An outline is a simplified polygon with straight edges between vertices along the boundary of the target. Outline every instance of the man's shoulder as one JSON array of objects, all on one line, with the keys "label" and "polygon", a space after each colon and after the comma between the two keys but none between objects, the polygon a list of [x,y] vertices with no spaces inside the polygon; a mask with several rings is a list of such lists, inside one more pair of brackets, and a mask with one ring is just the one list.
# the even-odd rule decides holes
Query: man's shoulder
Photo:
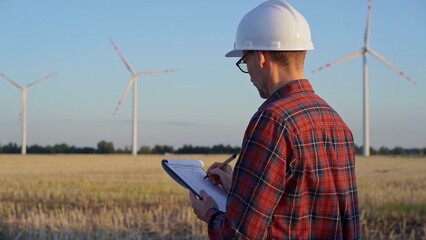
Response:
[{"label": "man's shoulder", "polygon": [[298,132],[302,131],[304,129],[323,126],[342,126],[347,127],[346,125],[337,112],[324,100],[314,93],[308,93],[304,92],[291,95],[280,99],[262,107],[256,114],[260,114],[268,116],[278,122],[282,122],[286,127]]},{"label": "man's shoulder", "polygon": [[292,117],[299,115],[308,114],[312,111],[330,111],[335,114],[335,110],[324,100],[314,93],[308,92],[301,92],[299,93],[293,94],[282,98],[262,107],[259,111],[264,112],[272,112],[281,116],[285,118]]}]

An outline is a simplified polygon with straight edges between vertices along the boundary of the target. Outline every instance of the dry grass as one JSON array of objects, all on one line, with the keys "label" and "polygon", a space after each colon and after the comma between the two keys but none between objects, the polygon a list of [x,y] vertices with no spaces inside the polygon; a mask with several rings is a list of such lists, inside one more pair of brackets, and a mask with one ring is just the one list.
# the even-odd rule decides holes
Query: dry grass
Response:
[{"label": "dry grass", "polygon": [[[160,166],[160,161],[165,157],[158,155],[143,155],[136,158],[120,155],[29,155],[25,157],[17,155],[0,155],[0,239],[206,239],[206,225],[194,217],[187,199],[187,192],[167,176]],[[426,158],[407,158],[375,157],[367,158],[358,157],[357,162],[357,171],[363,239],[425,239],[426,223]],[[173,157],[201,159],[208,165],[215,161],[223,161],[228,155],[182,155]]]},{"label": "dry grass", "polygon": [[406,157],[375,157],[367,158],[357,157],[357,176],[361,214],[361,226],[364,236],[369,239],[426,239],[426,158]]}]

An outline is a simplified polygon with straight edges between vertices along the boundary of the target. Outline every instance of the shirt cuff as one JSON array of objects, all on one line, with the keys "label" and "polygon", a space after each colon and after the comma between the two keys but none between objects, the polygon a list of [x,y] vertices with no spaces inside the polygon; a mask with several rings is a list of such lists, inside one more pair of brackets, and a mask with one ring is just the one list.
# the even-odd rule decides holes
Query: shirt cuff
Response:
[{"label": "shirt cuff", "polygon": [[208,221],[212,220],[212,217],[215,217],[218,213],[222,212],[218,209],[219,208],[213,207],[208,210],[207,211],[205,215],[205,216]]}]

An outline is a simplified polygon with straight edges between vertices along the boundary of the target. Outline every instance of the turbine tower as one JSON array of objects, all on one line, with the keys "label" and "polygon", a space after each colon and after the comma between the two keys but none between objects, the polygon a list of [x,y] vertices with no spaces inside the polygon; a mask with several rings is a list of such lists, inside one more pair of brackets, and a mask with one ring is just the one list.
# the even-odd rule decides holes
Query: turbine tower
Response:
[{"label": "turbine tower", "polygon": [[21,90],[21,108],[22,120],[21,124],[22,132],[22,140],[21,153],[22,155],[26,155],[27,139],[27,131],[26,124],[27,120],[26,118],[27,114],[26,111],[27,109],[26,104],[27,100],[26,96],[27,94],[27,90],[34,85],[45,80],[46,80],[56,74],[52,73],[38,80],[32,82],[24,86],[19,85],[17,82],[8,77],[4,74],[0,72],[0,76],[7,80],[8,81],[16,87]]},{"label": "turbine tower", "polygon": [[329,67],[346,61],[361,55],[363,56],[363,120],[364,134],[363,136],[364,140],[363,155],[368,157],[370,154],[370,148],[369,125],[369,112],[368,89],[368,73],[367,56],[367,52],[398,73],[402,77],[411,83],[415,85],[415,82],[401,70],[397,67],[391,63],[377,52],[370,48],[369,44],[370,26],[371,4],[371,0],[369,0],[368,3],[367,17],[365,33],[364,38],[364,47],[356,51],[346,55],[331,62],[325,65],[320,67],[312,72],[313,73],[323,70]]},{"label": "turbine tower", "polygon": [[154,74],[159,73],[169,73],[177,71],[172,69],[152,70],[135,72],[111,38],[109,40],[123,62],[124,64],[131,74],[131,76],[120,98],[114,111],[113,116],[118,111],[123,101],[123,100],[132,85],[133,95],[133,100],[132,121],[132,155],[135,156],[137,155],[137,78],[142,75]]}]

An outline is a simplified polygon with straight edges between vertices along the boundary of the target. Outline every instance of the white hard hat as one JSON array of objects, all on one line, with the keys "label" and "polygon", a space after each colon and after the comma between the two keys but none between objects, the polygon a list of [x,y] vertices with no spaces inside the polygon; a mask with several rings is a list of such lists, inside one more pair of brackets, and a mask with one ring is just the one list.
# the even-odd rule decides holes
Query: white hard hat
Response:
[{"label": "white hard hat", "polygon": [[261,4],[249,12],[243,17],[238,26],[233,50],[228,52],[225,57],[241,57],[243,50],[287,51],[313,50],[313,44],[311,40],[310,28],[305,18],[288,3],[278,0],[270,0]]}]

